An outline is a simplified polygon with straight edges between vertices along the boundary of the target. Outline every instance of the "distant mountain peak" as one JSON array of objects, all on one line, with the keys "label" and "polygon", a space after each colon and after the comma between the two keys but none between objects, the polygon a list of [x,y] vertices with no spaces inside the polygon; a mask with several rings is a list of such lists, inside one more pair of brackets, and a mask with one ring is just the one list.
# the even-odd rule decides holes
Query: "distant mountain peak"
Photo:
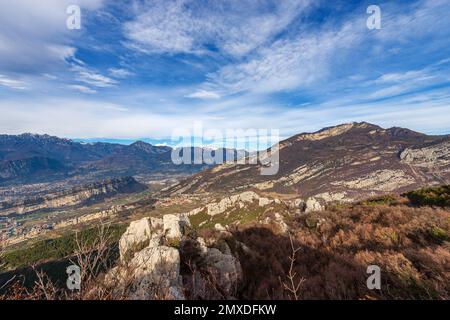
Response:
[{"label": "distant mountain peak", "polygon": [[135,148],[147,149],[152,147],[152,145],[143,141],[139,140],[140,141],[137,141],[131,144],[130,146],[137,147]]},{"label": "distant mountain peak", "polygon": [[147,143],[143,141],[137,141],[130,145],[130,147],[136,150],[142,151],[149,154],[159,154],[167,152],[173,149],[167,146],[155,146],[149,143]]}]

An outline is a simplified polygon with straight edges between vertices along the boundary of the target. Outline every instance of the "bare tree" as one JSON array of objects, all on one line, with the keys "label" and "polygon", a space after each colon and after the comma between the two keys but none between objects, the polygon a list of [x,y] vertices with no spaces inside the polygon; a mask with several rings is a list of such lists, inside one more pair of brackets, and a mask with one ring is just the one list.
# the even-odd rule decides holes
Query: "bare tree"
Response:
[{"label": "bare tree", "polygon": [[[4,257],[4,241],[1,237],[0,239],[0,271],[5,267],[5,263],[3,259]],[[10,281],[9,281],[2,285],[0,285],[0,290],[7,286]]]},{"label": "bare tree", "polygon": [[36,282],[35,280],[33,291],[29,294],[30,298],[37,299],[53,300],[57,300],[60,295],[60,291],[57,288],[49,278],[44,272],[43,270],[38,270],[34,264],[32,267],[36,275]]},{"label": "bare tree", "polygon": [[3,239],[3,238],[0,237],[0,270],[1,270],[5,267],[5,263],[3,259],[4,258],[5,242]]},{"label": "bare tree", "polygon": [[295,300],[299,300],[299,291],[301,286],[306,280],[302,277],[297,280],[297,273],[294,271],[297,253],[300,251],[300,247],[295,247],[292,235],[289,236],[291,248],[291,256],[289,257],[290,265],[289,270],[286,277],[287,279],[285,282],[281,281],[283,287],[291,296]]},{"label": "bare tree", "polygon": [[87,238],[85,239],[81,238],[77,232],[75,236],[76,247],[74,257],[71,262],[79,267],[81,272],[81,289],[79,293],[71,297],[75,299],[81,299],[86,298],[91,299],[94,294],[96,299],[108,299],[110,292],[104,287],[104,283],[99,278],[100,274],[110,269],[112,265],[112,255],[111,238],[110,225],[102,223],[97,228],[96,238],[92,239]]}]

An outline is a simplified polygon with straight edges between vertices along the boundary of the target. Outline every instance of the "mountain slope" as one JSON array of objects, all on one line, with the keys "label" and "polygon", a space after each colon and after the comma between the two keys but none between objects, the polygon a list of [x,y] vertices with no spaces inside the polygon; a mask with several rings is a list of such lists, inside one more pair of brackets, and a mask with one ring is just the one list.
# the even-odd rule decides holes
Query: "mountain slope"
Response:
[{"label": "mountain slope", "polygon": [[281,142],[279,149],[280,161],[279,172],[273,176],[260,175],[261,164],[227,164],[204,171],[195,175],[169,190],[173,193],[188,192],[215,191],[234,192],[252,188],[272,192],[298,195],[302,197],[318,196],[328,201],[357,199],[379,194],[404,191],[426,185],[448,183],[450,176],[450,155],[449,150],[450,140],[449,136],[430,136],[402,128],[384,129],[378,126],[364,122],[347,124],[323,129],[314,133],[302,133]]},{"label": "mountain slope", "polygon": [[32,175],[38,176],[42,176],[50,173],[53,174],[60,172],[64,172],[66,168],[62,163],[57,160],[51,159],[50,158],[34,156],[30,158],[15,160],[11,160],[0,162],[0,181],[4,180],[13,179],[19,177],[24,177]]}]

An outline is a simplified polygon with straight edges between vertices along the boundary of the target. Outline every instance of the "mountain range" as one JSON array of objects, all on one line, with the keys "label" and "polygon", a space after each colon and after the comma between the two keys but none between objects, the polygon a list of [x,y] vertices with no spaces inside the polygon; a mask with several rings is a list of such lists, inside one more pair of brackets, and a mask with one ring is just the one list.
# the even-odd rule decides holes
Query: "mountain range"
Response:
[{"label": "mountain range", "polygon": [[[84,176],[93,175],[99,179],[121,176],[130,176],[138,174],[173,173],[191,174],[203,169],[208,166],[201,164],[187,164],[177,165],[172,162],[171,158],[172,148],[164,146],[156,146],[140,141],[127,145],[108,143],[82,143],[67,139],[63,139],[47,135],[24,134],[20,135],[0,135],[0,183],[45,182],[51,180],[59,180],[74,176]],[[238,157],[238,151],[229,149],[223,149],[224,158],[229,157],[234,158]],[[199,152],[203,152],[203,148],[190,148],[192,154]]]},{"label": "mountain range", "polygon": [[184,193],[224,191],[230,193],[251,189],[282,194],[294,194],[305,198],[315,196],[326,201],[346,201],[389,193],[396,193],[424,186],[439,184],[448,184],[450,180],[450,136],[430,136],[407,129],[395,127],[387,129],[366,122],[345,124],[320,130],[314,133],[301,133],[279,143],[279,172],[274,176],[265,176],[260,174],[261,164],[226,164],[205,170],[183,181],[167,191],[171,193]]},{"label": "mountain range", "polygon": [[[241,192],[250,189],[287,195],[293,194],[305,197],[317,196],[326,201],[343,201],[388,193],[397,193],[423,186],[438,184],[448,184],[450,179],[450,135],[432,136],[399,127],[385,129],[371,123],[361,122],[328,127],[313,133],[301,133],[279,143],[279,170],[276,175],[266,176],[259,174],[263,164],[250,164],[250,158],[256,155],[246,153],[244,165],[236,162],[213,166],[202,164],[174,164],[171,158],[172,148],[165,146],[156,146],[140,141],[127,145],[104,143],[82,143],[45,135],[24,134],[15,136],[0,134],[0,180],[3,184],[31,182],[43,182],[55,179],[63,180],[71,176],[95,177],[89,181],[142,174],[182,174],[187,178],[165,191],[172,193],[220,192],[227,193]],[[242,153],[226,148],[223,155],[237,159]],[[204,151],[200,148],[190,148],[192,154]]]}]

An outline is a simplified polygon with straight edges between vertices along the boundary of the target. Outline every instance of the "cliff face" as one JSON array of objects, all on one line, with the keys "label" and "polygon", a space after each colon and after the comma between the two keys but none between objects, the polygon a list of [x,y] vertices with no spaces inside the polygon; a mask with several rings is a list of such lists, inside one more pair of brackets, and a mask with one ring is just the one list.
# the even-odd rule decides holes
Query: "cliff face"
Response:
[{"label": "cliff face", "polygon": [[146,186],[137,182],[134,178],[130,177],[113,179],[86,185],[68,190],[39,197],[23,200],[4,202],[0,202],[0,215],[25,214],[34,212],[38,210],[48,209],[49,210],[53,209],[94,203],[119,194],[139,192],[145,190]]}]

